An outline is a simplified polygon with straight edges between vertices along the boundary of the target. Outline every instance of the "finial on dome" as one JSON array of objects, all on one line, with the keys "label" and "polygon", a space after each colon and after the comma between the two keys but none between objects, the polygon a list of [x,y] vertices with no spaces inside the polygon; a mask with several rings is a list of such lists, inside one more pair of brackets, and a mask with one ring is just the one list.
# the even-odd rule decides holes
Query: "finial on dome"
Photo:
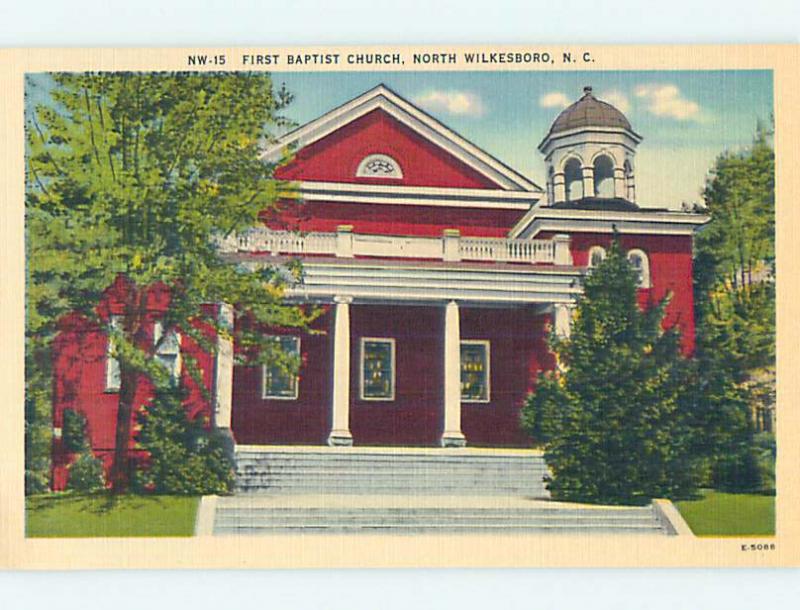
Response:
[{"label": "finial on dome", "polygon": [[586,85],[588,86],[584,86],[583,90],[585,95],[591,95],[593,90],[592,86]]}]

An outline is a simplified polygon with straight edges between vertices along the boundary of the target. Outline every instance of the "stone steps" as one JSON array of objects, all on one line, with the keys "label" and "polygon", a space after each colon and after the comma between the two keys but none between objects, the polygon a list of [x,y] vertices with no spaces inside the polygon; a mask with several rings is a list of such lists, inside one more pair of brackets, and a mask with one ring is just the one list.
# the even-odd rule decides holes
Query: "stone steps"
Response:
[{"label": "stone steps", "polygon": [[381,532],[414,533],[491,532],[527,532],[664,534],[665,532],[650,508],[617,509],[611,510],[593,509],[522,509],[400,508],[324,508],[293,507],[252,509],[220,506],[217,511],[214,527],[215,534],[302,533],[358,533]]},{"label": "stone steps", "polygon": [[303,494],[369,494],[392,495],[437,494],[460,495],[518,495],[542,498],[549,497],[543,481],[548,469],[541,455],[530,451],[508,452],[463,451],[405,450],[396,453],[365,449],[288,451],[266,450],[236,450],[237,479],[236,490],[240,493]]}]

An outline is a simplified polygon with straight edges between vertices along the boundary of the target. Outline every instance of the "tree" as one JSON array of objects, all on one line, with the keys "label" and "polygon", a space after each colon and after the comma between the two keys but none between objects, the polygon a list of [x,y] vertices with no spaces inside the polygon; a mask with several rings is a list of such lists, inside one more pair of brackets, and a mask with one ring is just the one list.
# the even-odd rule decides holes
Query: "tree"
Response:
[{"label": "tree", "polygon": [[224,441],[219,434],[207,434],[201,422],[190,420],[183,405],[183,393],[181,388],[168,387],[158,389],[150,402],[140,414],[141,428],[136,436],[139,443],[147,452],[148,456],[145,464],[134,473],[134,485],[140,490],[164,494],[218,495],[230,492],[234,481],[233,465],[227,460]]},{"label": "tree", "polygon": [[[210,352],[216,348],[205,329],[236,333],[235,340],[259,361],[269,362],[281,356],[257,329],[262,325],[305,327],[315,314],[282,301],[286,269],[249,270],[225,262],[218,253],[214,240],[255,225],[276,208],[279,194],[291,186],[273,180],[274,166],[259,159],[260,148],[273,139],[271,132],[287,123],[280,113],[292,99],[285,90],[274,88],[270,76],[262,73],[63,73],[53,75],[49,99],[29,113],[27,124],[27,331],[31,360],[46,354],[61,316],[75,311],[100,328],[108,330],[121,371],[114,461],[110,477],[114,491],[123,491],[129,482],[129,441],[138,385],[146,381],[162,389],[174,381],[154,355],[176,331]],[[169,288],[169,308],[161,324],[161,339],[154,343],[148,333],[148,297],[157,285]],[[97,309],[105,291],[119,277],[124,278],[124,309],[119,326],[110,325],[107,313]],[[253,322],[228,329],[200,307],[203,303],[231,302]],[[197,364],[185,358],[186,371],[197,377]]]},{"label": "tree", "polygon": [[770,144],[770,132],[760,125],[753,144],[748,150],[736,153],[725,153],[717,159],[704,190],[705,209],[712,219],[697,236],[695,259],[695,295],[698,329],[698,357],[705,358],[707,348],[716,353],[723,352],[738,382],[744,381],[751,370],[774,365],[775,349],[775,243],[774,152]]},{"label": "tree", "polygon": [[705,209],[712,219],[697,237],[694,266],[697,333],[698,388],[697,405],[703,441],[710,460],[712,483],[718,488],[753,491],[775,486],[768,478],[771,471],[757,442],[751,412],[757,402],[774,393],[775,331],[774,154],[770,141],[771,132],[759,125],[752,147],[744,151],[724,154],[717,159],[704,190]]},{"label": "tree", "polygon": [[551,344],[561,368],[540,374],[535,389],[523,409],[523,425],[545,448],[545,457],[552,470],[551,494],[558,499],[611,503],[643,503],[654,497],[675,497],[691,494],[700,479],[701,461],[693,451],[694,437],[687,393],[691,377],[691,363],[681,355],[678,329],[662,330],[665,301],[642,312],[636,301],[636,275],[615,240],[605,260],[585,278],[584,293],[578,301],[570,339],[552,337]]}]

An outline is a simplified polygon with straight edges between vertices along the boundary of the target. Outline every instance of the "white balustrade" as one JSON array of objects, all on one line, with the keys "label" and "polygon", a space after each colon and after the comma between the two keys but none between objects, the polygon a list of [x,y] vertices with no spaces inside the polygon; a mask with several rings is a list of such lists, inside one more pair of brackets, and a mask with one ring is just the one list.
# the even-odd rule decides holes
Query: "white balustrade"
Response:
[{"label": "white balustrade", "polygon": [[442,237],[422,237],[355,234],[350,226],[341,226],[337,232],[319,232],[301,233],[286,231],[275,231],[264,228],[252,229],[241,234],[216,241],[221,252],[246,252],[276,255],[293,255],[310,254],[346,257],[361,256],[395,258],[411,258],[456,261],[482,261],[535,264],[540,263],[571,264],[568,236],[559,235],[549,240],[461,237],[456,230],[447,230]]}]

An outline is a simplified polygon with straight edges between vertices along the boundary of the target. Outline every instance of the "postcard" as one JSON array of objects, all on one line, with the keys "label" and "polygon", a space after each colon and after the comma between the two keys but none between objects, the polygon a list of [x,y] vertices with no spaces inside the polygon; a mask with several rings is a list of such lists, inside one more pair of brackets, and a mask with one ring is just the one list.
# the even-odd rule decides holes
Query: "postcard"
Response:
[{"label": "postcard", "polygon": [[0,428],[0,566],[30,569],[110,568],[791,566],[800,560],[800,460],[797,367],[797,230],[800,52],[797,46],[532,46],[484,46],[18,50],[0,52],[2,144],[2,291],[4,423]]}]

